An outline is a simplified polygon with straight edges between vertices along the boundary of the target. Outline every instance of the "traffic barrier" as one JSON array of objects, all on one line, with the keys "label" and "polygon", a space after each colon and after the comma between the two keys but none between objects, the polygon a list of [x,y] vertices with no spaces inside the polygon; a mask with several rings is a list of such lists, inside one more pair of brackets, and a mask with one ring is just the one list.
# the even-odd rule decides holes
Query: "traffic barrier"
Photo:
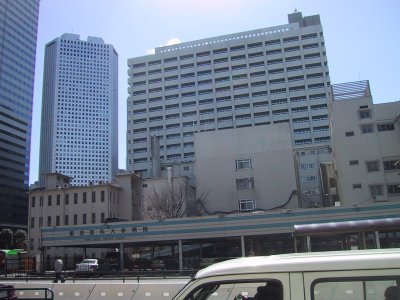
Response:
[{"label": "traffic barrier", "polygon": [[84,300],[89,299],[96,285],[97,284],[81,283],[60,283],[56,284],[53,284],[52,290],[54,291],[54,295],[55,299],[62,300]]},{"label": "traffic barrier", "polygon": [[138,300],[163,300],[172,299],[183,286],[183,284],[157,283],[159,284],[149,283],[141,283],[138,289],[133,298],[133,300],[137,299]]},{"label": "traffic barrier", "polygon": [[110,284],[98,284],[97,283],[88,300],[102,300],[102,299],[106,300],[110,299],[127,300],[131,300],[134,296],[139,287],[139,284],[129,283],[122,284],[120,283],[114,283]]},{"label": "traffic barrier", "polygon": [[37,284],[33,285],[28,283],[13,283],[15,284],[11,284],[14,288],[15,294],[18,299],[38,299],[47,300],[54,299],[54,293],[49,289],[49,285],[47,284]]}]

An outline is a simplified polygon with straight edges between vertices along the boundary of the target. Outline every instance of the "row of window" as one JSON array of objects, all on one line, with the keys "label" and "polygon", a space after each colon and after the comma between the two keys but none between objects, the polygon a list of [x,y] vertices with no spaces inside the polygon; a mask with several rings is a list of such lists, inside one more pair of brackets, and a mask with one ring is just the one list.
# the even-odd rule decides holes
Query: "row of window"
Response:
[{"label": "row of window", "polygon": [[[70,225],[87,224],[88,222],[88,214],[83,214],[79,216],[75,213],[72,217],[72,224],[70,224],[69,215],[64,215],[64,217],[63,224],[61,224],[61,218],[63,218],[59,215],[56,215],[54,219],[52,216],[48,216],[47,219],[47,225],[43,224],[43,217],[39,217],[37,218],[38,222],[38,224],[35,223],[36,221],[35,217],[31,217],[30,222],[30,228],[34,228],[37,226],[40,228],[44,226],[50,227],[53,226],[60,226],[62,225],[66,226]],[[96,213],[91,213],[91,224],[95,224],[96,222]],[[101,222],[104,222],[105,218],[105,213],[101,211],[100,216]],[[79,221],[78,218],[82,218]]]},{"label": "row of window", "polygon": [[[394,131],[395,129],[394,123],[386,123],[384,124],[377,124],[376,127],[377,131],[380,132],[390,131]],[[365,124],[360,126],[360,130],[362,134],[373,133],[375,130],[375,125],[373,124]],[[353,131],[349,131],[345,132],[345,134],[346,137],[350,137],[355,136],[355,132]]]},{"label": "row of window", "polygon": [[[370,193],[370,194],[374,199],[374,197],[383,196],[384,194],[384,185],[382,184],[376,184],[374,185],[370,185],[368,186]],[[387,193],[389,196],[392,195],[399,195],[400,193],[400,183],[396,184],[392,184],[386,185]],[[352,185],[353,189],[362,189],[362,185],[361,183],[357,183]]]},{"label": "row of window", "polygon": [[[263,102],[255,102],[251,107],[250,103],[225,106],[219,107],[215,110],[215,107],[198,111],[194,111],[165,115],[165,120],[164,120],[164,116],[146,117],[139,118],[132,120],[132,124],[138,124],[149,125],[149,131],[157,130],[163,130],[164,121],[172,120],[180,121],[182,117],[186,122],[182,123],[183,127],[197,125],[197,120],[191,120],[189,121],[184,118],[191,117],[197,117],[197,113],[200,116],[212,115],[220,113],[244,110],[250,110],[253,106],[254,112],[254,117],[274,115],[283,115],[291,113],[293,114],[314,111],[323,110],[327,109],[326,104],[308,106],[283,109],[278,109],[270,111],[267,109],[268,101]],[[295,118],[294,123],[301,123],[309,121],[307,116],[302,118]],[[181,126],[177,123],[175,124],[166,124],[165,128],[168,129]],[[142,126],[134,126],[139,127],[132,132],[146,132],[145,128],[139,128]],[[245,115],[236,115],[236,119],[240,119]],[[261,111],[256,108],[266,107]],[[179,104],[174,108],[179,110]],[[252,118],[249,111],[248,118]],[[69,145],[64,145],[65,148],[69,148]],[[156,126],[152,126],[153,122],[157,124]],[[202,124],[203,116],[199,123]],[[214,120],[214,116],[210,116],[212,120]],[[299,133],[303,129],[298,129]],[[229,117],[231,121],[233,117]],[[322,132],[324,128],[320,128]],[[129,129],[127,133],[131,133]],[[218,118],[219,121],[222,118]]]},{"label": "row of window", "polygon": [[[232,80],[241,80],[251,78],[258,78],[266,76],[266,71],[256,71],[258,72],[247,73],[247,72],[235,75],[227,74],[229,76],[217,77],[213,79],[206,79],[202,80],[180,83],[181,84],[165,85],[163,90],[168,91],[180,89],[191,88],[197,86],[207,85],[215,83],[215,84],[223,82],[229,82]],[[269,80],[269,85],[278,84],[282,84],[288,82],[293,82],[308,79],[322,78],[325,74],[321,72],[318,72],[305,75],[299,75],[286,78],[284,77]],[[154,79],[138,81],[134,81],[132,84],[133,87],[145,86],[157,83],[162,83],[162,78],[158,78]],[[180,78],[183,79],[192,78],[195,80],[195,73],[181,74]],[[273,73],[268,72],[269,75],[274,75],[284,73],[284,69],[282,68],[280,69],[273,70],[272,69]],[[168,80],[178,80],[178,75],[168,78]],[[252,82],[251,85],[256,87],[262,83]],[[156,87],[158,88],[148,90],[151,91],[160,91],[161,87]],[[266,85],[267,83],[265,80],[262,85]],[[163,79],[167,82],[167,77]],[[138,93],[144,93],[141,91],[137,92]],[[328,76],[328,72],[324,73]]]},{"label": "row of window", "polygon": [[305,139],[296,139],[295,142],[295,146],[298,146],[311,144],[315,143],[316,144],[321,143],[325,143],[330,142],[330,136],[325,136],[321,137],[317,137],[313,139],[309,138]]},{"label": "row of window", "polygon": [[[65,205],[69,205],[71,201],[74,204],[79,204],[77,200],[81,197],[78,197],[78,193],[65,193],[63,199],[63,204]],[[47,206],[49,207],[54,205],[56,206],[60,206],[61,204],[61,194],[57,194],[54,200],[53,195],[48,195],[47,198]],[[82,203],[87,203],[88,198],[87,196],[88,192],[83,192],[82,195],[81,199]],[[45,200],[44,196],[40,196],[39,199],[39,207],[43,207],[45,204]],[[92,190],[91,195],[91,202],[94,203],[96,202],[96,192]],[[36,205],[36,200],[37,200],[36,196],[32,196],[31,199],[31,207],[35,207]],[[100,200],[101,202],[105,202],[105,191],[100,191]],[[110,202],[111,200],[111,194],[110,196]]]},{"label": "row of window", "polygon": [[[203,70],[195,72],[183,73],[180,74],[180,80],[185,79],[197,77],[200,84],[205,84],[208,82],[202,82],[201,77],[207,75],[225,73],[230,71],[245,70],[250,70],[254,68],[261,67],[265,67],[265,61],[258,61],[258,62],[239,64],[241,65],[235,65],[218,68]],[[268,67],[268,75],[274,75],[286,72],[288,73],[298,71],[311,70],[316,68],[320,68],[323,66],[327,66],[327,62],[321,63],[322,62],[308,64],[304,64],[292,66],[277,66],[273,69],[272,65],[284,63],[282,59],[276,59],[267,63]],[[160,83],[163,81],[159,76],[159,78],[155,78],[147,80],[137,81],[130,84],[133,86],[140,86],[145,85],[147,81],[149,84]],[[267,74],[264,70],[250,73],[250,77],[254,77],[263,76]],[[164,79],[165,82],[178,80],[178,75],[173,75],[169,76],[165,76]],[[149,71],[149,75],[162,74],[161,69],[154,71]],[[164,73],[178,70],[177,67],[172,68],[164,69]],[[145,76],[146,74],[144,71],[139,73],[135,73],[135,77]],[[312,79],[313,75],[307,78]],[[296,78],[291,81],[297,80]],[[191,68],[195,68],[192,65]]]},{"label": "row of window", "polygon": [[[229,57],[217,58],[210,60],[195,63],[181,64],[178,69],[178,66],[165,67],[164,69],[154,69],[140,72],[132,73],[132,77],[134,78],[143,76],[147,74],[148,75],[161,74],[162,72],[166,73],[174,71],[194,68],[198,68],[206,66],[217,65],[223,63],[245,60],[266,55],[275,55],[279,54],[282,55],[282,49],[271,50],[272,51],[262,52],[250,53],[246,56],[245,54],[241,55],[233,56]],[[267,65],[273,65],[278,63],[298,61],[302,61],[308,59],[319,58],[321,54],[317,53],[311,53],[311,54],[291,56],[289,57],[282,57],[277,56],[273,59],[265,60],[267,63]],[[291,49],[290,51],[300,50],[300,47],[290,47],[296,49]],[[258,62],[251,63],[248,65],[256,64],[256,66]],[[284,49],[283,49],[286,53],[290,50]],[[233,70],[239,68],[234,68],[237,66],[232,66]],[[325,52],[322,54],[325,55]]]},{"label": "row of window", "polygon": [[[232,46],[228,48],[224,48],[216,49],[212,51],[207,51],[199,52],[195,54],[188,54],[179,56],[179,60],[182,61],[190,59],[194,59],[195,55],[197,58],[202,57],[207,57],[211,55],[217,55],[224,54],[229,52],[233,52],[242,51],[248,49],[254,49],[258,48],[263,47],[263,43],[266,47],[280,45],[283,43],[296,42],[296,41],[312,39],[313,38],[317,38],[317,33],[313,33],[315,34],[310,34],[285,38],[281,39],[277,39],[265,41],[264,43],[260,42],[252,43],[245,45]],[[141,68],[148,66],[152,66],[159,65],[163,63],[169,63],[178,61],[178,57],[169,57],[167,58],[154,60],[147,62],[138,63],[130,65],[130,68],[134,69]],[[319,47],[319,43],[311,43],[302,45],[303,49],[307,49],[312,48]],[[291,51],[292,47],[288,47],[286,51]],[[321,46],[324,46],[324,42],[321,42]]]},{"label": "row of window", "polygon": [[[165,100],[169,100],[173,99],[193,97],[213,94],[230,91],[235,91],[245,89],[252,89],[258,87],[265,87],[265,91],[262,91],[267,95],[269,90],[270,95],[293,93],[294,92],[300,92],[308,90],[312,90],[316,89],[325,88],[325,82],[303,85],[295,86],[291,86],[277,89],[273,89],[271,85],[272,84],[268,85],[266,81],[260,81],[258,82],[253,82],[249,84],[245,83],[234,85],[229,85],[201,90],[194,90],[186,92],[181,91],[180,93],[165,96]],[[159,87],[147,90],[143,90],[132,92],[133,96],[149,95],[153,93],[162,93],[163,91],[162,87]],[[179,89],[179,85],[175,85],[174,89]],[[331,85],[327,81],[327,86]],[[148,100],[151,102],[152,97]],[[166,89],[167,87],[163,87]]]},{"label": "row of window", "polygon": [[[193,120],[192,121],[175,123],[171,124],[154,126],[148,128],[144,127],[131,130],[127,130],[134,135],[141,134],[154,133],[161,134],[162,132],[177,129],[181,129],[187,127],[194,128],[192,127],[197,127],[197,121]],[[251,125],[254,118],[254,123],[261,119],[264,120],[269,119],[271,115],[269,111],[258,112],[238,115],[234,116],[236,121],[248,120],[247,124]],[[212,116],[211,118],[200,120],[199,125],[213,124],[214,126],[217,122],[219,124],[227,122],[231,124],[235,121],[233,116],[228,116],[220,117],[216,118]],[[329,131],[329,128],[326,126],[313,126],[313,132]],[[289,114],[289,110],[278,110],[276,111],[272,111],[272,115],[275,116],[285,115]],[[313,116],[311,120],[315,122],[328,119],[323,117],[326,115],[319,116]],[[273,124],[282,123],[290,123],[290,119],[283,119],[279,120],[275,120]],[[302,122],[310,122],[309,117],[304,117]],[[238,127],[245,124],[236,124],[236,127]],[[305,132],[297,132],[297,134],[302,133],[307,133]],[[298,121],[294,122],[292,123],[299,123]],[[129,144],[132,143],[128,141]]]},{"label": "row of window", "polygon": [[[253,99],[253,106],[279,105],[282,104],[292,103],[307,102],[307,97],[306,95],[287,98],[281,98],[269,101],[268,100],[260,101],[254,101],[258,98],[262,97],[267,96],[267,91],[262,91],[258,92],[252,92],[251,96]],[[200,105],[199,106],[217,103],[229,102],[233,100],[250,99],[250,93],[244,93],[242,94],[234,95],[232,99],[231,95],[213,98],[202,99],[197,101],[181,102],[183,107]],[[146,113],[146,108],[136,109],[132,111],[129,110],[130,106],[145,104],[155,103],[162,102],[174,99],[179,99],[179,93],[174,95],[168,95],[163,98],[161,96],[150,98],[146,102],[146,99],[142,99],[131,101],[130,99],[128,102],[128,113]],[[325,93],[319,93],[317,94],[308,94],[308,100],[313,101],[327,98]],[[169,104],[165,105],[165,110],[168,110],[178,108],[177,104]],[[159,105],[154,108],[149,109],[149,111],[160,111],[161,109]],[[313,109],[317,109],[321,106],[312,106]],[[156,118],[154,121],[158,121]],[[188,112],[184,112],[187,114]]]},{"label": "row of window", "polygon": [[[397,160],[383,161],[383,170],[387,171],[394,170],[400,170],[400,159],[395,159]],[[375,160],[373,161],[367,161],[366,164],[366,168],[367,172],[379,172],[381,168],[381,164],[379,160]],[[350,166],[355,166],[359,165],[359,160],[352,160],[348,162]]]}]

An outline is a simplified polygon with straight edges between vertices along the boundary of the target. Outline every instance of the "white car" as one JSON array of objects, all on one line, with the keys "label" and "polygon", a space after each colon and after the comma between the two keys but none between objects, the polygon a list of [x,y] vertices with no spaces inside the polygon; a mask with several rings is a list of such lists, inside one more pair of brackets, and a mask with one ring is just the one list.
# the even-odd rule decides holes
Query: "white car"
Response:
[{"label": "white car", "polygon": [[81,263],[77,264],[76,265],[75,271],[81,273],[94,273],[98,271],[99,263],[98,259],[84,259]]}]

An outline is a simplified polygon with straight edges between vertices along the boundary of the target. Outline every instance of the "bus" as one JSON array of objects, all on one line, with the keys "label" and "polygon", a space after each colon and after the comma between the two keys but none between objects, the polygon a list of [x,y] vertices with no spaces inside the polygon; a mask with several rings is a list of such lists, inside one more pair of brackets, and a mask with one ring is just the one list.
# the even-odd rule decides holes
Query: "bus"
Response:
[{"label": "bus", "polygon": [[28,257],[28,252],[24,249],[0,249],[0,273],[8,273],[18,271],[25,271],[27,272],[32,270],[34,266],[33,260]]}]

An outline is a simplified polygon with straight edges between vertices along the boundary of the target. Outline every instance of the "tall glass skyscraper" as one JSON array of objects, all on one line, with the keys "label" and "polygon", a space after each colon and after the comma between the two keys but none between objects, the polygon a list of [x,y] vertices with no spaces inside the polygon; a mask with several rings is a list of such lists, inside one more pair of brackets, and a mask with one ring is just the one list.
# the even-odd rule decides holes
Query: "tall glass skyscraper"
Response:
[{"label": "tall glass skyscraper", "polygon": [[49,173],[60,173],[72,177],[71,184],[76,185],[84,185],[94,183],[103,183],[113,181],[118,169],[118,130],[117,126],[118,108],[118,55],[113,46],[96,37],[88,37],[87,41],[80,40],[80,36],[75,34],[65,34],[46,44],[45,53],[41,131],[39,177],[39,185],[44,186],[45,175]]},{"label": "tall glass skyscraper", "polygon": [[0,208],[0,224],[6,226],[10,224],[26,224],[28,212],[27,208],[28,202],[29,166],[33,94],[36,47],[39,7],[39,0],[0,0],[0,7]]}]

